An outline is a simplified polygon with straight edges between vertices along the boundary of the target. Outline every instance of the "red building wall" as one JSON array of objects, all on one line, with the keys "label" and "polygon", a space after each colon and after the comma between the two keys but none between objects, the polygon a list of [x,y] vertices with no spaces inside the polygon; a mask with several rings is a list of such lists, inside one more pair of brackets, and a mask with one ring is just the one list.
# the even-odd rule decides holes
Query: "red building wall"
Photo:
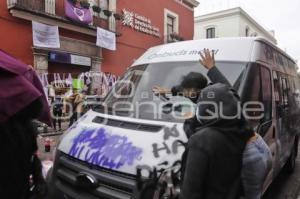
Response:
[{"label": "red building wall", "polygon": [[7,8],[7,1],[0,1],[0,48],[21,60],[27,64],[33,65],[32,42],[32,35],[31,22],[19,19],[12,17]]},{"label": "red building wall", "polygon": [[[179,15],[179,34],[186,40],[193,39],[194,26],[193,17],[193,11],[181,5],[174,0],[139,0],[137,4],[127,0],[117,0],[117,12],[122,14],[122,9],[125,9],[146,17],[150,19],[153,25],[159,28],[161,36],[160,38],[137,31],[131,28],[132,27],[123,26],[121,22],[117,20],[117,31],[123,35],[117,38],[117,51],[102,50],[103,61],[102,66],[102,71],[120,75],[142,54],[150,47],[164,43],[164,8],[165,8]],[[27,64],[33,65],[33,52],[32,48],[33,44],[32,37],[32,31],[31,22],[26,20],[16,18],[12,16],[7,8],[7,1],[0,1],[0,48],[6,51],[21,60]],[[61,36],[62,36],[95,43],[97,39],[94,37],[71,31],[60,28],[59,31]],[[63,0],[56,0],[56,14],[62,16],[64,15],[64,5]],[[103,28],[107,27],[106,22],[102,21]]]},{"label": "red building wall", "polygon": [[193,39],[194,27],[194,13],[189,9],[183,6],[174,0],[139,0],[138,3],[133,3],[132,1],[124,0],[117,0],[117,12],[122,14],[122,8],[127,10],[149,18],[154,26],[157,26],[160,30],[161,36],[160,38],[137,31],[127,26],[123,26],[120,21],[117,24],[117,32],[121,32],[122,36],[117,38],[117,51],[111,51],[103,49],[103,57],[102,70],[106,72],[110,72],[119,75],[121,75],[126,69],[129,66],[141,55],[150,47],[164,43],[164,7],[171,11],[179,15],[179,33],[185,40],[189,40]]},{"label": "red building wall", "polygon": [[[7,8],[7,1],[0,1],[0,48],[7,52],[26,63],[26,64],[33,65],[33,53],[32,46],[33,48],[32,33],[32,23],[29,21],[17,18],[12,16]],[[96,42],[96,37],[91,36],[60,28],[59,31],[60,35],[66,37],[77,39],[94,43]],[[64,5],[62,0],[57,0],[56,14],[62,16],[64,15]]]}]

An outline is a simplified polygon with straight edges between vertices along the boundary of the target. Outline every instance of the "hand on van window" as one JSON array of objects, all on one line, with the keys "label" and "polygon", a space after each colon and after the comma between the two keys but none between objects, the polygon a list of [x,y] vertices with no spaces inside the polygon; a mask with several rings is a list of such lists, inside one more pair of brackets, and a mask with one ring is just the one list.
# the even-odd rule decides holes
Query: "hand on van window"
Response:
[{"label": "hand on van window", "polygon": [[213,49],[211,53],[209,49],[204,48],[203,53],[200,52],[201,59],[199,60],[200,64],[204,66],[205,68],[209,70],[215,66],[214,51]]}]

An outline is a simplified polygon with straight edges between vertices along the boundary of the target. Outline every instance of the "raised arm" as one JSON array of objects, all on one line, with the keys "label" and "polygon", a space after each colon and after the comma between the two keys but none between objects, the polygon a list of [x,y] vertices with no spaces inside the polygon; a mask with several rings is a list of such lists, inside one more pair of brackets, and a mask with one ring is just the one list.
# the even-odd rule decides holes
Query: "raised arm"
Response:
[{"label": "raised arm", "polygon": [[200,51],[200,55],[201,59],[199,60],[200,64],[204,66],[208,71],[207,75],[213,84],[214,83],[221,83],[231,86],[231,85],[224,75],[219,71],[215,64],[215,57],[214,59],[215,52],[213,49],[211,53],[210,50],[205,48],[202,54]]},{"label": "raised arm", "polygon": [[[201,57],[199,61],[201,65],[205,67],[208,71],[207,75],[213,84],[216,83],[221,83],[231,86],[231,85],[224,75],[221,73],[215,65],[215,60],[214,55],[215,53],[213,49],[211,54],[209,49],[204,49],[202,54],[201,52],[200,55]],[[192,117],[192,118],[185,120],[184,125],[184,130],[188,138],[195,133],[196,127],[197,129],[200,125],[201,126],[197,120],[196,116]]]}]

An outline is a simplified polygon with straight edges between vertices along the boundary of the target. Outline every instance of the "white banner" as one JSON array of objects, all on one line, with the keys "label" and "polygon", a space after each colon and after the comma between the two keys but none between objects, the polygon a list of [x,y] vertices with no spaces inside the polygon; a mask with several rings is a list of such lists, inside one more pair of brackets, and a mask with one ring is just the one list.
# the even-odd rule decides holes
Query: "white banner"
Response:
[{"label": "white banner", "polygon": [[104,29],[98,27],[97,30],[97,41],[96,45],[100,47],[102,47],[111,50],[116,50],[116,37],[115,33],[108,31]]},{"label": "white banner", "polygon": [[86,66],[91,66],[91,62],[92,62],[91,58],[82,56],[72,55],[71,53],[71,64],[74,64]]},{"label": "white banner", "polygon": [[32,21],[33,40],[33,45],[37,47],[52,48],[60,48],[60,44],[59,35],[58,26],[51,26],[36,22]]}]

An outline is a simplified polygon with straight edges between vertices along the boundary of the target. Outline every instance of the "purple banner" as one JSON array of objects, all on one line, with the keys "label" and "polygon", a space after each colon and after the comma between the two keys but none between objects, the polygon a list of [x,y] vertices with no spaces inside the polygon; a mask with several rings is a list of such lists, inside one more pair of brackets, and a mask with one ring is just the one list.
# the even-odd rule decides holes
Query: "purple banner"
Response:
[{"label": "purple banner", "polygon": [[67,0],[65,0],[65,13],[66,17],[73,21],[85,24],[89,24],[93,22],[93,17],[91,12],[90,9],[84,8],[78,4],[79,5],[74,5],[71,1]]}]

